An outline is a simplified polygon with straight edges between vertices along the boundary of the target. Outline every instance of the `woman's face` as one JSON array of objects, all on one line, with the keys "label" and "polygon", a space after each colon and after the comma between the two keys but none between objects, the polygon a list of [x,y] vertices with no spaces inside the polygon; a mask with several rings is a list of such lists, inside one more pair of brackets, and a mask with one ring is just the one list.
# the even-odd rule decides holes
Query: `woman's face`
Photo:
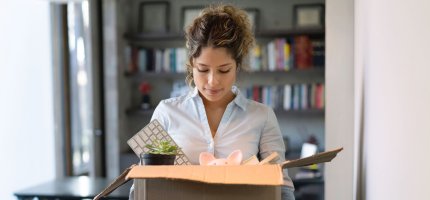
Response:
[{"label": "woman's face", "polygon": [[201,55],[193,60],[193,72],[194,82],[200,93],[205,100],[212,102],[216,102],[225,100],[232,97],[232,93],[231,89],[236,80],[236,62],[228,52],[226,48],[218,48],[206,47],[201,50]]}]

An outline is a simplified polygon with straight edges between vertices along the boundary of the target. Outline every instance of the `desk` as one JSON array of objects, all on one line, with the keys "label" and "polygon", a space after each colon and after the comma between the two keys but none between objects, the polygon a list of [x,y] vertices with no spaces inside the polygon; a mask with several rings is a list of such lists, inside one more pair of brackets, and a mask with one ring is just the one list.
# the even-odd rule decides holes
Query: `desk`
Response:
[{"label": "desk", "polygon": [[[91,178],[82,176],[80,177],[72,177],[63,179],[59,179],[51,181],[25,189],[15,192],[14,195],[20,200],[32,199],[36,197],[40,200],[65,200],[92,199],[107,186],[111,183],[112,179],[100,178]],[[132,181],[118,188],[104,199],[115,199],[122,200],[128,199],[129,191]]]},{"label": "desk", "polygon": [[[92,178],[81,176],[83,177],[73,177],[51,181],[15,192],[14,195],[20,200],[31,200],[35,197],[40,200],[71,200],[92,199],[112,182],[112,180],[104,178]],[[303,180],[293,180],[296,190],[295,192],[297,200],[302,199],[314,199],[312,198],[305,198],[307,194],[305,193],[312,193],[316,191],[301,191],[301,188],[304,188],[309,185],[317,185],[319,189],[316,190],[321,193],[317,196],[323,196],[323,187],[324,183],[323,179],[307,179]],[[103,199],[120,200],[128,200],[129,190],[133,182],[134,181],[128,181],[125,185],[121,186]]]},{"label": "desk", "polygon": [[322,177],[318,178],[293,180],[294,186],[295,186],[295,190],[294,195],[295,193],[296,200],[320,200],[324,199],[324,181]]}]

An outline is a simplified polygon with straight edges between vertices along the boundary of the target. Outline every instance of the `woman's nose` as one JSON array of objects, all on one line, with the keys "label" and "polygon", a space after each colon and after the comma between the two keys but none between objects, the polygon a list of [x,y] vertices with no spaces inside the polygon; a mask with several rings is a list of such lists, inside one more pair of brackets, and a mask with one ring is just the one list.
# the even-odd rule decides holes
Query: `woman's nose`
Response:
[{"label": "woman's nose", "polygon": [[208,81],[209,85],[215,85],[219,84],[219,80],[218,79],[219,77],[215,74],[217,73],[209,73]]}]

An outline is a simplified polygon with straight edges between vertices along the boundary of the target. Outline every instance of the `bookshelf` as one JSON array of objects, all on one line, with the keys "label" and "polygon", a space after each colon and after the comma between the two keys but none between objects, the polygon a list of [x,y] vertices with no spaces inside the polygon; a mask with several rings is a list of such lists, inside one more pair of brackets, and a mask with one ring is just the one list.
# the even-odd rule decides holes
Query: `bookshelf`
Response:
[{"label": "bookshelf", "polygon": [[[275,71],[277,72],[269,71],[245,72],[239,74],[238,77],[239,82],[242,82],[242,85],[252,85],[252,83],[243,83],[241,80],[251,80],[263,79],[267,80],[269,79],[272,81],[265,81],[273,85],[277,84],[282,83],[284,79],[293,80],[296,82],[301,82],[311,80],[319,82],[324,82],[324,68],[310,68],[301,70],[294,69],[287,71]],[[152,82],[157,81],[157,79],[162,79],[169,82],[173,83],[175,81],[181,81],[185,80],[185,73],[161,72],[162,73],[152,72],[141,72],[143,73],[127,74],[126,75],[129,79],[136,83],[143,81]],[[307,115],[316,115],[323,116],[324,112],[323,108],[318,109],[314,108],[302,109],[296,109],[286,110],[278,108],[274,108],[275,113],[278,115],[285,115],[289,116],[300,115],[302,116]],[[141,117],[148,116],[152,115],[153,108],[144,110],[140,109],[139,106],[132,106],[128,108],[127,107],[126,112],[127,116]]]},{"label": "bookshelf", "polygon": [[[173,63],[169,60],[165,60],[157,59],[156,53],[160,54],[159,58],[165,58],[165,53],[168,49],[174,52],[178,47],[175,42],[180,41],[184,41],[184,34],[175,32],[159,34],[147,34],[128,32],[122,36],[132,50],[128,50],[129,61],[124,69],[124,73],[127,78],[136,84],[143,81],[153,84],[157,84],[161,80],[168,84],[184,81],[185,77],[184,69],[178,69],[169,65]],[[301,69],[296,68],[295,63],[292,61],[288,69],[271,68],[265,67],[239,73],[237,84],[241,90],[247,94],[247,97],[266,104],[262,97],[255,98],[254,90],[250,92],[249,90],[258,86],[260,90],[270,90],[274,86],[281,86],[287,84],[292,85],[293,89],[303,90],[302,87],[297,88],[293,86],[299,84],[323,84],[324,80],[325,70],[323,65],[311,66]],[[287,38],[283,41],[292,46],[288,48],[294,49],[293,37],[306,37],[311,41],[313,40],[324,41],[324,29],[293,29],[273,30],[261,30],[255,34],[257,39],[256,43],[263,48],[275,40],[281,38]],[[270,105],[276,110],[279,115],[313,115],[316,113],[324,114],[324,106],[316,108],[314,105],[304,106],[306,108],[298,108],[292,105],[292,109],[288,108],[281,109],[279,105]],[[126,109],[127,116],[134,117],[141,117],[151,115],[151,110],[156,106],[159,101],[170,97],[165,90],[162,95],[156,91],[155,93],[150,110],[140,111],[137,101]],[[141,65],[138,56],[133,57],[130,51],[140,55],[143,48],[145,56],[143,60],[146,61],[145,66],[142,71],[140,66],[128,67],[131,65]],[[169,42],[173,43],[172,48],[164,46],[160,48],[153,41],[161,41],[169,46]],[[174,59],[173,65],[180,65]],[[155,58],[151,61],[148,61],[148,57]],[[295,56],[292,52],[290,58]],[[147,69],[150,64],[150,70],[144,70]],[[152,66],[162,67],[161,69]],[[153,46],[147,44],[151,42]],[[172,86],[170,88],[166,90],[172,90]],[[283,101],[282,96],[279,101]],[[294,97],[284,97],[288,99]],[[276,92],[270,92],[277,95]],[[312,98],[307,96],[303,98]],[[140,113],[138,114],[129,114],[131,113]],[[174,58],[180,57],[175,55]],[[165,68],[166,62],[168,66]],[[311,88],[312,86],[304,86]],[[305,90],[304,92],[310,93]]]}]

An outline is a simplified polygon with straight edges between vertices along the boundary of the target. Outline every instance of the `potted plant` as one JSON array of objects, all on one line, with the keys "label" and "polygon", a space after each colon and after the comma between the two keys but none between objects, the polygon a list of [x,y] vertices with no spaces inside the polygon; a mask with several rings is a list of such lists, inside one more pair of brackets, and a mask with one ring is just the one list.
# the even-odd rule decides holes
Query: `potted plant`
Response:
[{"label": "potted plant", "polygon": [[148,144],[144,146],[150,150],[146,153],[142,153],[141,158],[144,161],[145,165],[173,165],[176,157],[179,151],[179,147],[167,141],[165,141],[157,140],[152,143],[154,144]]}]

